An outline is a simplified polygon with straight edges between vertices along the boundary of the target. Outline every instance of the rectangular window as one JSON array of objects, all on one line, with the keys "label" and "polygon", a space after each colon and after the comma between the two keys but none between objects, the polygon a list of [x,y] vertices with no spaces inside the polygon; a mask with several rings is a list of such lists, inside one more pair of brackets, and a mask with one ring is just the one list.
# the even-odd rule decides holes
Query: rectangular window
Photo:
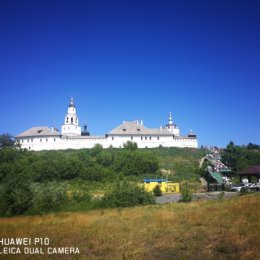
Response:
[{"label": "rectangular window", "polygon": [[147,140],[147,137],[145,137],[145,140]]},{"label": "rectangular window", "polygon": [[31,139],[31,142],[33,142],[33,139]]},{"label": "rectangular window", "polygon": [[42,139],[40,139],[40,142],[42,142]]},{"label": "rectangular window", "polygon": [[56,141],[55,137],[54,139],[54,143]]},{"label": "rectangular window", "polygon": [[131,140],[133,140],[133,136],[131,136]]},{"label": "rectangular window", "polygon": [[150,137],[150,141],[152,138],[153,137]]},{"label": "rectangular window", "polygon": [[161,138],[158,136],[157,139],[158,140]]},{"label": "rectangular window", "polygon": [[141,137],[141,140],[143,140],[143,137]]},{"label": "rectangular window", "polygon": [[112,137],[112,140],[114,140],[114,137]]},{"label": "rectangular window", "polygon": [[48,139],[46,137],[46,142],[48,142]]}]

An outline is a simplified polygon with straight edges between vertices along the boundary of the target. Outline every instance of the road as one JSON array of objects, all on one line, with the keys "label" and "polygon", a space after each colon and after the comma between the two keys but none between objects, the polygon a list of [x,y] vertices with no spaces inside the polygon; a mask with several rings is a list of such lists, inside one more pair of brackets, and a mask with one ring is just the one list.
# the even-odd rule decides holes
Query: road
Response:
[{"label": "road", "polygon": [[[160,197],[157,197],[156,199],[156,203],[159,204],[172,203],[176,203],[180,201],[181,199],[181,194],[164,194]],[[211,200],[220,198],[222,196],[222,192],[207,192],[203,193],[194,193],[193,195],[193,199],[194,201],[199,200]],[[234,197],[239,195],[241,193],[235,192],[224,192],[224,197],[222,198],[226,199]]]}]

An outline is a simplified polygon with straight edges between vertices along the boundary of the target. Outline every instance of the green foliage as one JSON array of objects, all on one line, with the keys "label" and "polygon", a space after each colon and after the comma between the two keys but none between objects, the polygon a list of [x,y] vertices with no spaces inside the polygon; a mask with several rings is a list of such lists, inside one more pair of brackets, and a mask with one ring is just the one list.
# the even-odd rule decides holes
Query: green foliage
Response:
[{"label": "green foliage", "polygon": [[171,148],[156,148],[151,150],[158,156],[160,164],[160,168],[167,170],[167,178],[174,181],[178,182],[182,182],[183,180],[187,180],[191,182],[198,181],[200,176],[204,172],[199,170],[199,162],[201,158],[205,156],[206,152],[204,149],[186,148]]},{"label": "green foliage", "polygon": [[71,195],[71,198],[70,198],[72,202],[80,203],[83,202],[90,202],[91,200],[91,196],[89,192],[87,191],[81,192],[83,191],[73,191]]},{"label": "green foliage", "polygon": [[181,201],[184,202],[190,202],[192,200],[193,196],[192,190],[187,184],[183,184],[185,185],[182,185],[181,190]]},{"label": "green foliage", "polygon": [[102,145],[98,144],[96,144],[91,150],[90,148],[90,152],[91,156],[95,157],[102,152],[103,148]]},{"label": "green foliage", "polygon": [[154,197],[155,196],[157,197],[162,196],[162,192],[160,186],[158,185],[157,184],[153,190]]},{"label": "green foliage", "polygon": [[223,151],[222,154],[222,162],[227,164],[235,172],[248,167],[252,165],[259,165],[260,163],[260,146],[250,143],[246,146],[237,146],[232,142],[231,141]]},{"label": "green foliage", "polygon": [[124,149],[130,150],[133,151],[137,149],[138,147],[137,143],[135,142],[127,141],[127,142],[123,144]]},{"label": "green foliage", "polygon": [[[203,151],[194,149],[165,148],[149,149],[135,149],[135,144],[129,143],[125,149],[113,149],[115,148],[104,149],[98,145],[91,149],[59,151],[47,151],[35,152],[18,149],[11,147],[4,147],[0,149],[0,215],[36,214],[63,209],[66,210],[84,210],[96,207],[118,207],[130,206],[138,204],[145,204],[153,202],[152,194],[147,193],[139,187],[128,184],[114,188],[116,182],[122,183],[125,179],[135,184],[145,177],[161,176],[160,168],[164,168],[173,172],[168,177],[177,181],[180,179],[187,179],[196,178],[195,170],[194,166],[198,166],[199,158]],[[96,202],[97,200],[91,198],[88,190],[93,193],[98,197],[106,191],[111,189],[111,193],[107,193],[101,203]],[[68,188],[61,183],[68,183]]]},{"label": "green foliage", "polygon": [[96,160],[100,165],[106,167],[110,167],[112,166],[114,162],[115,154],[113,151],[114,150],[103,150],[102,152],[97,155]]},{"label": "green foliage", "polygon": [[115,187],[111,192],[105,194],[105,195],[102,199],[102,206],[105,207],[129,207],[137,205],[143,205],[152,204],[156,203],[151,193],[146,192],[143,188],[136,185],[131,184],[123,182],[123,183],[117,185],[116,189]]},{"label": "green foliage", "polygon": [[88,181],[92,181],[101,182],[110,178],[111,179],[113,178],[114,174],[114,173],[110,171],[110,170],[99,165],[94,165],[96,166],[86,168],[80,175],[80,177],[84,180]]},{"label": "green foliage", "polygon": [[29,211],[29,213],[40,214],[58,210],[67,202],[67,198],[66,191],[67,191],[66,186],[59,183],[53,182],[50,182],[46,183],[35,183],[32,185],[33,193],[32,206]]},{"label": "green foliage", "polygon": [[2,147],[6,147],[13,146],[15,142],[13,137],[9,134],[8,133],[6,134],[1,134],[0,137],[0,148]]},{"label": "green foliage", "polygon": [[132,176],[130,175],[139,176],[144,176],[149,174],[153,174],[154,175],[158,172],[159,168],[159,162],[158,157],[154,154],[147,151],[138,150],[134,151],[130,151],[126,150],[119,153],[118,153],[115,159],[114,166],[114,170],[117,172],[123,172],[125,176]]},{"label": "green foliage", "polygon": [[12,172],[4,178],[4,183],[0,187],[0,215],[5,216],[10,216],[14,215],[23,214],[32,206],[33,192],[31,188],[31,182],[27,177],[25,172],[16,172],[15,176]]},{"label": "green foliage", "polygon": [[240,195],[244,195],[248,194],[252,192],[251,190],[246,188],[247,187],[242,187],[240,190]]}]

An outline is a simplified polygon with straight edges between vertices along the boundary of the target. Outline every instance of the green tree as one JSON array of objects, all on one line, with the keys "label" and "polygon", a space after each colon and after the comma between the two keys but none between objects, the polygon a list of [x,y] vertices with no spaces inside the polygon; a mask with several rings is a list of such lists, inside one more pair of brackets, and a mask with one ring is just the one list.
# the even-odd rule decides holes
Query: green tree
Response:
[{"label": "green tree", "polygon": [[124,149],[130,150],[133,151],[137,149],[138,147],[137,143],[135,142],[127,141],[127,142],[123,144]]},{"label": "green tree", "polygon": [[97,144],[90,150],[91,152],[90,153],[92,157],[95,157],[102,152],[103,148],[102,145],[98,144]]},{"label": "green tree", "polygon": [[4,179],[4,181],[0,187],[0,215],[10,216],[22,214],[26,213],[31,206],[32,206],[33,192],[31,188],[31,181],[27,177],[27,173],[21,171],[14,174],[13,172],[8,174]]},{"label": "green tree", "polygon": [[0,148],[3,147],[13,146],[15,142],[14,138],[9,134],[7,133],[5,134],[1,134],[0,137]]},{"label": "green tree", "polygon": [[155,154],[144,151],[138,150],[134,151],[124,150],[116,155],[115,160],[113,168],[114,168],[116,172],[122,172],[127,176],[135,176],[156,174],[158,172],[159,168],[159,162],[158,158]]}]

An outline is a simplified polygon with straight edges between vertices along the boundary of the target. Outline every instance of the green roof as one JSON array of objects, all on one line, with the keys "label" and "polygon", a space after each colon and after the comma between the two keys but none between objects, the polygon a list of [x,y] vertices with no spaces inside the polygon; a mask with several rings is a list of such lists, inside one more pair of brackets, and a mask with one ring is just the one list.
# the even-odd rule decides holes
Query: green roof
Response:
[{"label": "green roof", "polygon": [[220,184],[224,183],[223,182],[221,173],[217,172],[209,172],[212,177],[213,178]]}]

